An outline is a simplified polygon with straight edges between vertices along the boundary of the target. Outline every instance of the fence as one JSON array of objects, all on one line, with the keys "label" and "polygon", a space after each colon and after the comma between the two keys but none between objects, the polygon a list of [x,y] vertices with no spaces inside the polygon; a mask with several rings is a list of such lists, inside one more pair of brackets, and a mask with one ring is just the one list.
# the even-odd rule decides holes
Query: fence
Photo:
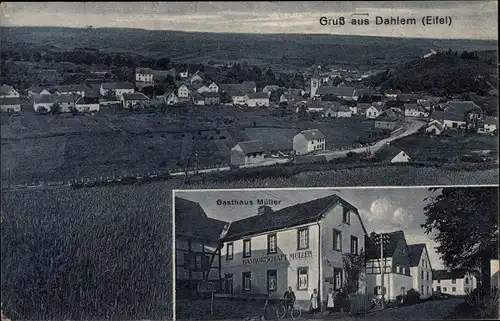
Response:
[{"label": "fence", "polygon": [[354,314],[358,314],[366,312],[369,310],[370,303],[374,296],[373,294],[356,294],[351,296],[350,301],[350,312]]}]

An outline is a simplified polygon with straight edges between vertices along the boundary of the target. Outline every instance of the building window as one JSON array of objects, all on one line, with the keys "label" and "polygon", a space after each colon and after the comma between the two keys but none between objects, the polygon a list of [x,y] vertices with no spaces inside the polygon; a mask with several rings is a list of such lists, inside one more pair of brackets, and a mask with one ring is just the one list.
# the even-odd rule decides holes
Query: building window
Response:
[{"label": "building window", "polygon": [[421,279],[424,280],[424,271],[421,271]]},{"label": "building window", "polygon": [[243,272],[242,275],[243,287],[244,291],[251,291],[251,272]]},{"label": "building window", "polygon": [[426,290],[427,295],[429,295],[429,285],[428,287],[427,285]]},{"label": "building window", "polygon": [[351,254],[356,254],[357,256],[358,252],[358,238],[353,236],[351,236]]},{"label": "building window", "polygon": [[440,280],[437,280],[437,283],[440,283]]},{"label": "building window", "polygon": [[[381,295],[382,293],[381,289],[383,288],[380,286],[375,286],[374,289],[374,295]],[[386,288],[384,285],[383,292],[385,296],[386,293]]]},{"label": "building window", "polygon": [[231,243],[227,243],[226,254],[226,260],[233,260],[234,256],[234,246],[232,242]]},{"label": "building window", "polygon": [[401,269],[399,265],[396,266],[396,271],[398,274],[401,273]]},{"label": "building window", "polygon": [[249,239],[245,239],[247,240],[243,240],[243,257],[245,257],[246,258],[251,256],[251,240]]},{"label": "building window", "polygon": [[467,278],[465,278],[465,284],[469,284],[469,279]]},{"label": "building window", "polygon": [[346,207],[343,207],[343,223],[348,224],[350,224],[350,209]]},{"label": "building window", "polygon": [[309,237],[308,228],[303,228],[298,230],[298,250],[310,248],[309,247]]},{"label": "building window", "polygon": [[342,251],[342,232],[338,230],[334,229],[333,230],[333,249],[337,251]]},{"label": "building window", "polygon": [[297,289],[300,290],[307,290],[308,288],[308,268],[306,267],[302,267],[304,268],[298,268],[297,271]]},{"label": "building window", "polygon": [[225,293],[228,294],[232,294],[233,292],[233,274],[227,273],[225,275]]},{"label": "building window", "polygon": [[447,292],[447,287],[443,287],[443,292]]},{"label": "building window", "polygon": [[456,284],[456,279],[452,279],[452,284]]},{"label": "building window", "polygon": [[456,292],[456,287],[452,287],[452,292]]},{"label": "building window", "polygon": [[406,273],[405,268],[405,267],[400,268],[402,269],[402,273],[401,271],[402,274],[406,274],[405,271]]},{"label": "building window", "polygon": [[196,256],[195,257],[195,269],[200,270],[202,269],[202,257],[198,255]]},{"label": "building window", "polygon": [[424,293],[424,287],[425,286],[421,285],[421,289],[420,294],[423,295]]},{"label": "building window", "polygon": [[343,273],[342,269],[338,268],[334,268],[334,290],[339,290],[342,288],[343,282]]},{"label": "building window", "polygon": [[267,287],[269,292],[273,292],[277,291],[277,270],[268,270],[267,273]]},{"label": "building window", "polygon": [[429,273],[427,270],[426,275],[426,280],[429,281]]},{"label": "building window", "polygon": [[277,253],[277,235],[275,234],[269,234],[268,237],[267,250],[269,255],[270,254]]}]

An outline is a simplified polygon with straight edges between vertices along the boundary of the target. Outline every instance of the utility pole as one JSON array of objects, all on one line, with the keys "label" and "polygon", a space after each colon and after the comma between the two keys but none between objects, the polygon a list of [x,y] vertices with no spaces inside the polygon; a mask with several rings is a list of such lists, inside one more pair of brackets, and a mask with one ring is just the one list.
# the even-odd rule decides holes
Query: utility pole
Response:
[{"label": "utility pole", "polygon": [[379,264],[381,272],[381,301],[382,309],[384,309],[385,305],[384,298],[385,300],[384,281],[385,264],[384,253],[384,244],[387,244],[389,239],[389,235],[387,234],[382,233],[378,235],[374,238],[375,245],[380,245],[380,264]]}]

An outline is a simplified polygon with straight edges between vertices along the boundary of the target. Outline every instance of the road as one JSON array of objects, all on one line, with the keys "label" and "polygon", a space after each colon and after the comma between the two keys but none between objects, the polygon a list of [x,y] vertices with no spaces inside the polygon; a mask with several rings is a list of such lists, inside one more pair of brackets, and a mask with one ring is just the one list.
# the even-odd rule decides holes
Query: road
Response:
[{"label": "road", "polygon": [[[369,150],[372,155],[382,147],[386,144],[401,138],[417,133],[425,124],[425,122],[420,120],[414,119],[405,119],[403,126],[404,129],[402,131],[390,136],[390,137],[383,139],[370,146]],[[337,158],[346,157],[348,152],[361,153],[366,152],[368,148],[366,147],[361,147],[359,148],[336,151],[328,151],[316,154],[317,155],[323,155],[329,160]]]}]

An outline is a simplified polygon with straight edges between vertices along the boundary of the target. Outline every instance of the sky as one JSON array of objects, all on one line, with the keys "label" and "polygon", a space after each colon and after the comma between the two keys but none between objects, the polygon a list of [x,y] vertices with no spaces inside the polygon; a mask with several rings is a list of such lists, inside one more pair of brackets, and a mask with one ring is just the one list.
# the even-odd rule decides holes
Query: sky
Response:
[{"label": "sky", "polygon": [[[373,231],[379,232],[390,232],[403,229],[408,244],[426,243],[433,269],[445,268],[439,257],[439,254],[434,250],[437,245],[432,239],[432,235],[426,235],[420,225],[424,223],[425,217],[423,209],[426,204],[425,199],[436,194],[425,188],[357,188],[345,189],[336,189],[269,190],[209,191],[186,191],[176,192],[176,196],[200,203],[202,207],[209,217],[229,222],[257,214],[258,205],[254,204],[258,198],[281,200],[280,206],[270,206],[275,210],[335,194],[343,198],[357,208],[368,233]],[[253,200],[254,205],[232,206],[217,205],[217,200]]]},{"label": "sky", "polygon": [[[133,2],[129,3],[101,2],[1,2],[1,25],[6,26],[28,26],[99,27],[138,28],[145,29],[208,32],[265,33],[333,34],[433,38],[498,40],[498,1],[346,1],[286,2],[275,1],[271,2]],[[343,16],[350,19],[352,13],[361,14],[369,14],[370,26],[353,26],[349,24],[342,26],[321,26],[320,17],[337,18]],[[375,16],[415,18],[419,24],[411,26],[375,26]],[[428,15],[453,18],[451,26],[422,26],[421,18]]]}]

